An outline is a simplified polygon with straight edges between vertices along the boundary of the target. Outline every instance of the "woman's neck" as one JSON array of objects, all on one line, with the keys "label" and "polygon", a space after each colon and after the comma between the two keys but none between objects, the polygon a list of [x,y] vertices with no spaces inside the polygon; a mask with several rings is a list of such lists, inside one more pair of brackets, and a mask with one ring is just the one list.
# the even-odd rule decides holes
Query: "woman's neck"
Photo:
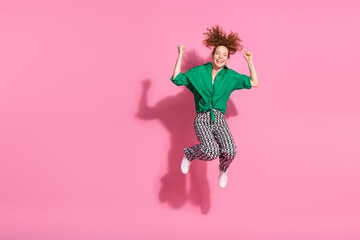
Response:
[{"label": "woman's neck", "polygon": [[212,64],[212,72],[213,74],[217,74],[222,68],[223,67],[219,68],[216,66],[215,65],[215,64]]},{"label": "woman's neck", "polygon": [[217,70],[213,68],[212,71],[213,74],[216,74],[221,71],[222,68],[221,68]]}]

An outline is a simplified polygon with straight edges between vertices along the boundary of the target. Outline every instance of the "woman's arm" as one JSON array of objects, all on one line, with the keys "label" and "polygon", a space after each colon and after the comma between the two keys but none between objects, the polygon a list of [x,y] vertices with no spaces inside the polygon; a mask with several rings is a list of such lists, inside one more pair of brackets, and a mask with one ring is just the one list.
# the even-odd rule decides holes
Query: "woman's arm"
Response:
[{"label": "woman's arm", "polygon": [[248,67],[249,66],[251,80],[250,80],[252,88],[253,87],[258,87],[259,85],[258,79],[254,64],[253,65],[252,56],[253,54],[251,52],[247,51],[244,52],[244,57],[248,63]]},{"label": "woman's arm", "polygon": [[181,72],[181,64],[183,55],[185,50],[185,46],[184,45],[180,45],[179,47],[178,45],[178,49],[179,53],[176,64],[174,70],[173,75],[173,79],[175,79],[177,75]]},{"label": "woman's arm", "polygon": [[251,85],[253,87],[258,87],[259,85],[259,84],[256,71],[255,68],[255,67],[252,61],[250,61],[249,63],[248,61],[249,71],[250,69]]}]

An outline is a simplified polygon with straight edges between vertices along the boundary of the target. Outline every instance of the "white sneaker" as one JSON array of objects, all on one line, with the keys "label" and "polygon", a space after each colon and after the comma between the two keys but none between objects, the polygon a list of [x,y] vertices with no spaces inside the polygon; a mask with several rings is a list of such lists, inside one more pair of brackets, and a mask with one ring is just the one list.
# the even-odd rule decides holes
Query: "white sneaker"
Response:
[{"label": "white sneaker", "polygon": [[183,174],[187,174],[189,170],[191,163],[192,162],[187,159],[185,153],[181,163],[181,170]]},{"label": "white sneaker", "polygon": [[219,171],[219,185],[221,188],[225,188],[225,187],[227,183],[227,172],[228,171],[224,172],[220,170]]}]

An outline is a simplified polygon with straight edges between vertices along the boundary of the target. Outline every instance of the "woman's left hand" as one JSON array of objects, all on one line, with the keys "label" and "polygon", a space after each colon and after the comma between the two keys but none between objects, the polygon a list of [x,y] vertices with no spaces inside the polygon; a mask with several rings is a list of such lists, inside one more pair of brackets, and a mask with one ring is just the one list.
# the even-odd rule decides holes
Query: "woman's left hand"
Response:
[{"label": "woman's left hand", "polygon": [[249,51],[246,50],[243,55],[247,62],[251,62],[252,60],[253,53]]}]

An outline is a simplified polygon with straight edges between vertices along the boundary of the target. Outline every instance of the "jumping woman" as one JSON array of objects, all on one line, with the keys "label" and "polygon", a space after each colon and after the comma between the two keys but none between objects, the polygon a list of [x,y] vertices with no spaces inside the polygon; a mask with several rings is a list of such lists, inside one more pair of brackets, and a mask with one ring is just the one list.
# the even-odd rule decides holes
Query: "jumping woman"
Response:
[{"label": "jumping woman", "polygon": [[196,114],[194,121],[194,127],[199,144],[184,148],[184,156],[181,163],[181,169],[184,174],[188,173],[191,163],[195,159],[210,161],[219,158],[219,187],[224,188],[227,182],[227,171],[230,165],[237,153],[233,137],[225,118],[228,100],[233,90],[248,89],[259,86],[258,79],[252,59],[253,54],[246,50],[243,55],[248,64],[250,72],[250,76],[236,72],[225,65],[230,61],[230,56],[243,49],[242,42],[237,33],[232,32],[227,36],[220,27],[217,25],[211,28],[207,28],[208,31],[203,34],[207,37],[203,40],[203,44],[208,48],[213,48],[211,55],[211,62],[196,66],[181,74],[181,63],[185,48],[184,44],[177,47],[179,53],[173,74],[170,79],[177,86],[185,85],[194,95]]}]

